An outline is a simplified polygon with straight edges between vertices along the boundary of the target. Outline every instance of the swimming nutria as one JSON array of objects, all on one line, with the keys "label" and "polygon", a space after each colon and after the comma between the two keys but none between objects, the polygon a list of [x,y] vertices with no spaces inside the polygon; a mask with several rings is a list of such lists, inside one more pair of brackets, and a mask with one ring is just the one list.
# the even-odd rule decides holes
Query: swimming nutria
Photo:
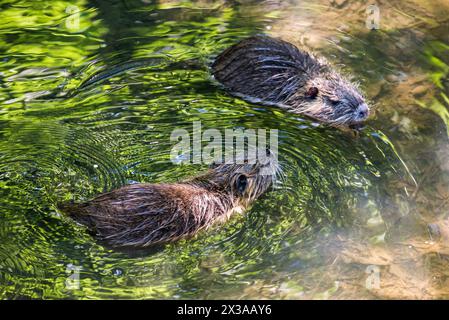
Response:
[{"label": "swimming nutria", "polygon": [[253,36],[242,41],[229,48],[218,56],[212,66],[212,70],[214,77],[234,94],[252,102],[278,106],[300,114],[304,114],[318,120],[337,126],[356,126],[366,120],[369,114],[369,109],[357,87],[337,73],[325,60],[319,59],[287,42],[266,36]]},{"label": "swimming nutria", "polygon": [[247,208],[256,199],[269,188],[278,170],[279,169],[271,154],[263,166],[258,160],[255,164],[219,164],[204,174],[179,183],[167,184],[138,184],[128,185],[107,193],[103,194],[92,200],[81,204],[67,203],[60,205],[59,209],[86,226],[102,240],[106,240],[111,245],[115,247],[142,247],[169,242],[194,235],[202,229],[207,228],[217,222],[226,220],[234,213]]}]

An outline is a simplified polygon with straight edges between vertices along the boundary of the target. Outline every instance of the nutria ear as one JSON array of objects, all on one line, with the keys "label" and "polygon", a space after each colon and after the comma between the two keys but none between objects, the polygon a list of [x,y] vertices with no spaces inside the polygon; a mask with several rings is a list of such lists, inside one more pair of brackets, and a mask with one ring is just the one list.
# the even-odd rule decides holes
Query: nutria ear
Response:
[{"label": "nutria ear", "polygon": [[319,91],[317,87],[311,87],[306,91],[305,96],[308,98],[314,99],[318,95]]},{"label": "nutria ear", "polygon": [[246,189],[248,183],[246,175],[242,174],[241,175],[240,174],[236,180],[236,188],[237,192],[241,195],[243,195],[243,194]]}]

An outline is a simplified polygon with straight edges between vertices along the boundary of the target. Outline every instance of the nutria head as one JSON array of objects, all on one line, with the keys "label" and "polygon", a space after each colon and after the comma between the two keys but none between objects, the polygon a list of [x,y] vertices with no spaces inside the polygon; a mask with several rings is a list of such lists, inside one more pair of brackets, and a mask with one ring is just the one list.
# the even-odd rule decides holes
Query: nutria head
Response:
[{"label": "nutria head", "polygon": [[264,160],[240,164],[224,164],[214,165],[204,174],[178,183],[164,184],[136,184],[125,186],[104,194],[84,203],[67,203],[59,205],[59,209],[84,225],[100,239],[115,247],[146,247],[175,241],[181,238],[192,236],[202,229],[208,228],[218,221],[224,222],[235,212],[239,212],[245,209],[269,188],[279,170],[276,159],[270,154]]},{"label": "nutria head", "polygon": [[279,166],[272,153],[267,153],[267,157],[262,160],[247,161],[241,164],[212,164],[209,170],[206,174],[194,178],[188,182],[201,185],[210,191],[219,192],[229,195],[236,200],[235,205],[245,208],[253,202],[268,189],[275,180],[280,170]]},{"label": "nutria head", "polygon": [[244,40],[229,48],[218,56],[212,66],[213,76],[232,93],[251,102],[278,106],[296,113],[303,114],[323,122],[338,126],[350,126],[358,124],[366,120],[369,114],[369,109],[362,95],[356,86],[339,74],[323,59],[319,59],[287,42],[265,36],[255,36]]},{"label": "nutria head", "polygon": [[[368,118],[369,114],[369,108],[360,92],[355,84],[353,84],[337,73],[325,65],[320,71],[315,74],[311,75],[304,88],[298,88],[298,94],[294,95],[287,101],[296,112],[306,114],[318,120],[331,124],[339,126],[344,125],[350,126],[360,124]],[[303,95],[303,98],[297,95]]]}]

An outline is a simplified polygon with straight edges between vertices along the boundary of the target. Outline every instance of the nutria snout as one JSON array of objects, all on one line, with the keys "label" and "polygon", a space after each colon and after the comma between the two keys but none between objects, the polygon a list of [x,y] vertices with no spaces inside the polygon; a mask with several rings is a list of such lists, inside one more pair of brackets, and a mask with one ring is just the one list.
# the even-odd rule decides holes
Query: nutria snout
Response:
[{"label": "nutria snout", "polygon": [[224,164],[216,165],[204,174],[179,183],[167,184],[138,184],[128,185],[110,192],[103,194],[92,200],[81,204],[68,203],[60,205],[59,209],[86,226],[102,240],[106,240],[111,245],[117,247],[143,247],[170,242],[183,238],[195,235],[198,231],[209,227],[218,222],[224,222],[235,212],[247,209],[254,201],[269,188],[278,170],[278,166],[271,153],[264,161],[257,161],[253,164]]},{"label": "nutria snout", "polygon": [[212,66],[212,70],[214,77],[234,94],[251,102],[274,105],[284,108],[296,113],[304,114],[320,121],[339,126],[351,126],[360,124],[369,117],[369,108],[357,87],[338,73],[323,59],[319,59],[287,42],[266,36],[255,36],[244,40],[227,49],[217,57]]}]

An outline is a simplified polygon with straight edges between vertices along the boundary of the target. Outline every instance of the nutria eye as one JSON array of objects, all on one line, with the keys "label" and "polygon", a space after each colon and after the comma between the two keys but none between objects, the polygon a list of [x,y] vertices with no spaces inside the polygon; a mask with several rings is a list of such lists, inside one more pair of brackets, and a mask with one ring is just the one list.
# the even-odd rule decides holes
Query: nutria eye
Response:
[{"label": "nutria eye", "polygon": [[306,95],[307,98],[311,98],[312,99],[316,98],[317,94],[318,96],[319,91],[317,87],[310,87],[307,91],[305,95]]},{"label": "nutria eye", "polygon": [[244,194],[243,193],[246,189],[248,183],[247,178],[246,176],[242,174],[237,178],[236,185],[237,192],[240,194]]},{"label": "nutria eye", "polygon": [[330,100],[330,103],[333,105],[331,106],[336,106],[341,102],[339,100]]}]

